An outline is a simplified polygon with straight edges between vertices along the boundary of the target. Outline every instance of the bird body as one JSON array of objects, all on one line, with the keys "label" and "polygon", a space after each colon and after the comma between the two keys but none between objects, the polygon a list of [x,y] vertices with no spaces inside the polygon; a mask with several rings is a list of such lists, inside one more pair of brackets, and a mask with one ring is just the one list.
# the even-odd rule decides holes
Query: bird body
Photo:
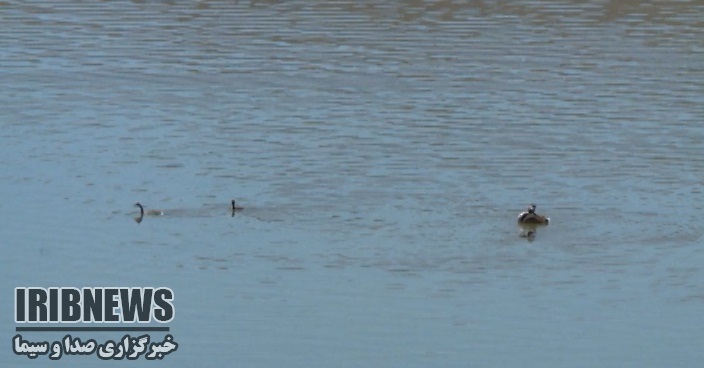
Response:
[{"label": "bird body", "polygon": [[236,205],[236,201],[234,199],[230,201],[232,206],[231,208],[233,212],[238,211],[244,210],[244,207],[241,207]]},{"label": "bird body", "polygon": [[525,211],[521,212],[518,216],[518,222],[522,224],[542,224],[546,225],[549,224],[550,218],[536,213],[535,214],[536,204],[531,204]]},{"label": "bird body", "polygon": [[134,204],[140,208],[140,216],[148,215],[149,216],[163,216],[164,212],[160,210],[149,210],[145,211],[143,205],[138,202]]}]

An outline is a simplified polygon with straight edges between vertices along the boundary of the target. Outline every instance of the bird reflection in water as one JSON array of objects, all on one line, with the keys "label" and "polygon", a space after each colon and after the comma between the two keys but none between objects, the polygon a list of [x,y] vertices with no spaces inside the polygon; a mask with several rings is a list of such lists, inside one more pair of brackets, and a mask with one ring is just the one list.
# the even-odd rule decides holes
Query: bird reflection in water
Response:
[{"label": "bird reflection in water", "polygon": [[535,240],[536,232],[536,230],[534,229],[532,230],[524,229],[519,233],[519,237],[525,238],[529,241],[531,241],[531,242]]}]

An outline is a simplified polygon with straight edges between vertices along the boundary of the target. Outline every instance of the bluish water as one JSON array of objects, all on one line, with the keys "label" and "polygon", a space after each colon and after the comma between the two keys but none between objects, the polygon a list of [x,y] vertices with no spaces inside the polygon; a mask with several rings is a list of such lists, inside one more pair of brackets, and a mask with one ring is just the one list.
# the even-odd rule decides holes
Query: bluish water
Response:
[{"label": "bluish water", "polygon": [[[695,366],[702,361],[704,282],[703,213],[704,207],[704,6],[688,2],[631,3],[538,1],[521,4],[478,2],[469,5],[423,2],[396,4],[219,1],[146,3],[0,2],[0,107],[0,225],[1,313],[5,341],[0,366],[96,366],[97,357],[66,357],[53,363],[12,355],[14,288],[25,286],[165,286],[174,289],[176,314],[171,331],[180,348],[160,363],[169,366],[331,367],[530,366],[594,367]],[[515,216],[532,201],[553,220],[530,241],[520,237]],[[135,223],[136,202],[166,213]],[[247,209],[232,218],[229,208],[231,197]],[[59,339],[63,334],[36,333],[28,338]],[[121,335],[101,333],[83,338],[118,339]]]}]

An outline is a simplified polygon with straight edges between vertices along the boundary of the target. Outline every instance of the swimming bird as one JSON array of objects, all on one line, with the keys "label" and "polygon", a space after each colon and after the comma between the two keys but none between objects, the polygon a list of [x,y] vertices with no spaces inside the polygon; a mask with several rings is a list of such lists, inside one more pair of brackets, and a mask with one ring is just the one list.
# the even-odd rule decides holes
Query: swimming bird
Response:
[{"label": "swimming bird", "polygon": [[232,208],[231,206],[232,212],[233,217],[236,211],[240,211],[244,210],[244,207],[241,207],[236,205],[236,202],[233,198],[231,201]]},{"label": "swimming bird", "polygon": [[145,211],[143,205],[138,202],[134,204],[140,208],[140,217],[143,217],[145,214],[149,216],[163,216],[164,212],[160,210],[149,210]]},{"label": "swimming bird", "polygon": [[549,217],[548,217],[535,213],[536,208],[536,204],[531,204],[525,211],[521,212],[518,216],[518,222],[524,224],[543,224],[547,225],[550,221]]}]

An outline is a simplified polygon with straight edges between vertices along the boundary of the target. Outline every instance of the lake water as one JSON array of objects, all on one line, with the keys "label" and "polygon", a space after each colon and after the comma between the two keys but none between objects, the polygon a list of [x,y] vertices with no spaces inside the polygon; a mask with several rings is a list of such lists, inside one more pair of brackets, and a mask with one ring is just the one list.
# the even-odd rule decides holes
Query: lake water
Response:
[{"label": "lake water", "polygon": [[[12,354],[14,287],[166,286],[174,290],[176,316],[170,327],[179,349],[158,363],[141,360],[114,366],[225,367],[694,367],[704,360],[704,7],[700,2],[567,1],[491,2],[340,2],[214,1],[0,2],[0,199],[0,284],[2,344],[0,366],[112,366],[93,357],[69,356],[51,364],[45,355],[34,360]],[[520,237],[515,216],[532,201],[553,220],[530,241]],[[166,213],[136,224],[137,201]],[[102,333],[75,335],[96,340],[119,339],[123,334]],[[25,333],[28,339],[61,339],[62,333]],[[230,216],[231,197],[246,210]]]}]

